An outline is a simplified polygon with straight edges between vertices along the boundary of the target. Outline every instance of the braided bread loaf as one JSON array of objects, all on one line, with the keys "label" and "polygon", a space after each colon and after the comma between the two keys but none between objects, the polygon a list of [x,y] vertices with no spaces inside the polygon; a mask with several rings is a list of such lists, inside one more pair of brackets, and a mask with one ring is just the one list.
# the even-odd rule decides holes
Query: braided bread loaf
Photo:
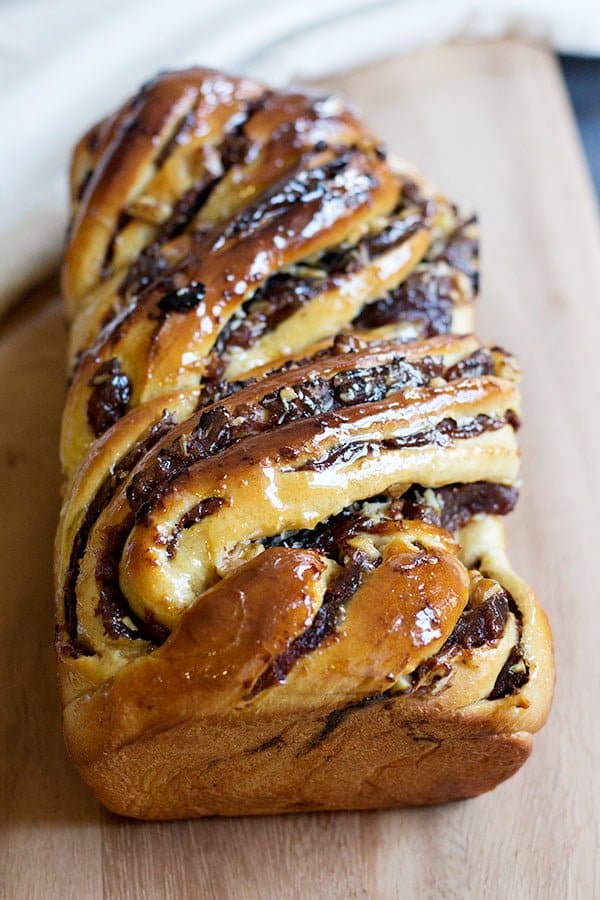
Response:
[{"label": "braided bread loaf", "polygon": [[67,745],[86,780],[107,807],[130,816],[157,818],[429,803],[478,794],[514,772],[528,755],[532,734],[543,724],[551,698],[552,662],[548,627],[531,591],[511,570],[504,551],[501,518],[514,507],[518,472],[519,374],[515,359],[499,348],[485,346],[471,334],[477,282],[477,229],[415,172],[387,156],[349,108],[333,97],[274,92],[247,80],[196,69],[161,75],[82,138],[74,153],[71,177],[73,208],[63,270],[63,293],[71,324],[71,377],[61,437],[66,491],[56,544],[57,646]]}]

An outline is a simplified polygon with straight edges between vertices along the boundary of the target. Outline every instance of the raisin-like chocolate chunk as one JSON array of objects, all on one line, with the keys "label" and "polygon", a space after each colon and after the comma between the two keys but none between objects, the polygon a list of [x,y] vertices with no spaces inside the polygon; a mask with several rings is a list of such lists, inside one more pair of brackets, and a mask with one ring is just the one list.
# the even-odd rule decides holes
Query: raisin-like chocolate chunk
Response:
[{"label": "raisin-like chocolate chunk", "polygon": [[159,309],[164,313],[177,312],[186,312],[198,306],[205,296],[205,286],[200,282],[193,281],[189,285],[175,290],[162,297],[158,304]]},{"label": "raisin-like chocolate chunk", "polygon": [[95,436],[99,437],[121,418],[127,410],[131,396],[132,391],[130,379],[122,370],[119,360],[115,357],[102,363],[89,382],[92,390],[87,406],[87,416],[88,422]]}]

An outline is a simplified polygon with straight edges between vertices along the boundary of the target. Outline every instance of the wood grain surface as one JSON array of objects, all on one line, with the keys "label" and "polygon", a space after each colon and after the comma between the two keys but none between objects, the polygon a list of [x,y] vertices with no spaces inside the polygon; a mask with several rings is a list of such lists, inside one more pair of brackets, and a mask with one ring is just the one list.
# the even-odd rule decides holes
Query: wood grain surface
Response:
[{"label": "wood grain surface", "polygon": [[489,45],[453,46],[379,64],[328,82],[354,98],[391,147],[421,167],[464,206],[481,212],[484,246],[480,334],[517,352],[524,367],[523,489],[520,506],[510,525],[510,543],[516,568],[536,586],[550,614],[556,641],[558,679],[554,709],[547,727],[537,738],[532,759],[513,780],[482,798],[435,809],[152,824],[126,822],[101,811],[79,781],[63,749],[54,681],[51,600],[51,556],[59,490],[57,458],[58,423],[64,396],[65,332],[51,286],[27,299],[0,331],[0,609],[0,713],[4,730],[0,760],[1,896],[8,898],[346,898],[589,898],[600,896],[598,814],[600,783],[598,692],[600,685],[600,611],[598,603],[598,464],[600,293],[600,259],[596,208],[557,66],[543,50],[503,41]]}]

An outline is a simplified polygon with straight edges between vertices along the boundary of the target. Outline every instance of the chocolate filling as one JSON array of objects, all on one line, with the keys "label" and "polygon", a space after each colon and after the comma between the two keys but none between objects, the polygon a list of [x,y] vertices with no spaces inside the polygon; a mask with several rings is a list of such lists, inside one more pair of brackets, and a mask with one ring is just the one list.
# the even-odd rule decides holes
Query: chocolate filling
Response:
[{"label": "chocolate filling", "polygon": [[298,263],[295,274],[288,272],[276,273],[267,280],[229,321],[222,331],[213,352],[225,364],[222,359],[223,355],[237,349],[249,349],[266,333],[273,330],[281,323],[316,296],[342,283],[343,278],[367,265],[370,260],[400,244],[428,224],[428,209],[393,220],[380,232],[365,237],[354,246],[326,252],[312,266]]},{"label": "chocolate filling", "polygon": [[[142,253],[147,255],[139,267],[140,258],[131,266],[119,289],[121,295],[136,293],[143,287],[156,279],[162,267],[158,260],[160,246],[180,235],[207,201],[213,189],[230,167],[244,160],[249,148],[249,140],[243,131],[252,115],[262,107],[269,92],[255,101],[248,103],[242,117],[237,117],[231,131],[226,134],[216,151],[220,158],[220,169],[216,174],[208,169],[200,180],[185,191],[177,201],[168,220],[161,225],[157,237]],[[193,109],[182,117],[170,138],[155,158],[155,168],[161,168],[182,139],[183,135],[193,127],[196,117]],[[125,211],[121,211],[104,257],[101,272],[103,279],[111,274],[115,246],[118,235],[133,217]]]},{"label": "chocolate filling", "polygon": [[[447,375],[439,359],[430,357],[411,362],[404,357],[398,357],[385,364],[340,372],[328,379],[315,376],[299,385],[267,394],[259,401],[250,402],[229,408],[222,404],[206,411],[191,434],[180,436],[174,444],[165,448],[141,471],[136,474],[128,488],[127,495],[137,521],[141,521],[150,513],[152,505],[163,495],[175,478],[196,462],[222,451],[240,439],[297,421],[358,404],[379,401],[394,391],[410,386],[425,386],[435,377]],[[419,446],[430,444],[445,445],[452,439],[472,437],[505,424],[505,420],[481,415],[459,426],[453,419],[442,420],[436,427],[399,438],[384,441],[379,445],[385,449]],[[324,457],[304,464],[305,469],[322,470],[339,460],[347,461],[373,451],[376,445],[372,442],[355,442],[335,449]],[[235,389],[235,383],[218,382],[213,390],[216,395],[228,394]],[[514,425],[513,412],[506,413],[506,421]],[[204,397],[210,399],[210,387]],[[251,382],[237,382],[240,387]]]},{"label": "chocolate filling", "polygon": [[[357,551],[349,542],[358,532],[378,532],[387,530],[387,523],[403,519],[425,521],[450,531],[463,527],[475,514],[506,515],[514,508],[518,495],[516,489],[490,482],[474,482],[453,484],[429,490],[435,495],[435,506],[426,506],[423,497],[426,489],[419,485],[412,485],[400,498],[391,500],[386,494],[354,503],[339,513],[319,523],[313,529],[297,529],[261,540],[265,549],[275,546],[313,550],[333,559],[341,565],[346,565],[350,559],[358,562]],[[382,511],[373,517],[365,513],[365,504],[382,503]],[[447,496],[452,497],[450,508],[445,509]],[[431,517],[426,515],[426,510],[431,511]],[[478,502],[473,503],[474,494]]]},{"label": "chocolate filling", "polygon": [[292,641],[285,651],[273,661],[257,680],[250,691],[249,698],[271,686],[283,683],[297,660],[311,652],[319,646],[329,637],[337,632],[345,613],[345,605],[357,591],[360,585],[365,567],[351,561],[334,579],[325,594],[322,603],[311,624],[304,633]]},{"label": "chocolate filling", "polygon": [[208,174],[199,182],[187,189],[178,199],[174,205],[170,217],[161,225],[157,236],[151,246],[161,245],[172,240],[182,234],[195,216],[206,203],[213,190],[223,176],[215,177]]},{"label": "chocolate filling", "polygon": [[371,192],[377,183],[373,174],[355,165],[364,155],[353,147],[344,151],[337,157],[321,165],[306,169],[299,169],[294,175],[286,177],[263,193],[256,203],[243,208],[224,228],[212,249],[217,250],[233,238],[242,240],[280,217],[296,204],[322,203],[339,199],[346,210],[355,209],[369,202]]},{"label": "chocolate filling", "polygon": [[[119,580],[119,565],[125,544],[134,524],[133,517],[129,516],[118,525],[105,527],[102,550],[97,557],[95,575],[99,590],[99,601],[94,613],[102,619],[105,633],[111,638],[144,639],[158,647],[169,637],[169,630],[159,623],[151,613],[147,611],[142,621],[131,609],[127,599],[121,590]],[[125,617],[131,621],[131,627],[124,622]]]},{"label": "chocolate filling", "polygon": [[473,649],[498,641],[503,634],[507,623],[509,608],[509,598],[506,591],[502,590],[485,599],[483,603],[463,611],[452,633],[446,642],[441,652],[452,646],[457,646],[463,649]]},{"label": "chocolate filling", "polygon": [[[414,511],[412,506],[401,507],[402,499],[390,502],[383,520],[364,515],[363,503],[386,502],[386,496],[356,503],[313,528],[284,533],[262,541],[264,548],[275,546],[311,549],[335,560],[342,568],[325,594],[323,603],[310,626],[265,671],[252,688],[250,696],[275,684],[282,683],[297,660],[317,647],[336,632],[343,618],[345,605],[359,588],[364,574],[380,563],[349,542],[358,531],[378,533],[390,519],[408,518]],[[110,638],[144,638],[158,645],[166,639],[168,631],[149,616],[143,622],[132,613],[119,587],[119,561],[134,520],[131,515],[119,526],[108,528],[103,550],[98,559],[96,571],[100,592],[97,611]],[[505,591],[494,595],[478,607],[465,610],[440,655],[454,647],[474,648],[497,639],[504,631],[508,609],[515,607]],[[220,509],[226,501],[218,496],[202,500],[182,517],[169,540],[168,554],[172,557],[180,532]],[[436,496],[450,490],[452,498],[452,520],[464,522],[469,514],[472,484],[446,486],[435,491]],[[74,639],[77,633],[75,589],[79,560],[73,560],[76,551],[74,544],[68,604],[65,588],[65,605],[69,638]],[[478,499],[477,510],[500,514],[495,491],[499,485],[476,482]],[[413,677],[415,685],[431,670],[442,663],[435,657],[421,665]],[[416,495],[425,489],[414,486],[404,496]],[[510,672],[511,684],[517,682],[520,673]],[[457,513],[462,493],[465,509]],[[63,644],[64,652],[69,652],[72,640]],[[125,616],[131,620],[133,628],[122,621]],[[77,648],[76,656],[88,650]],[[486,496],[490,507],[484,509]]]},{"label": "chocolate filling", "polygon": [[153,504],[158,501],[172,481],[193,464],[207,455],[203,434],[194,433],[190,435],[182,435],[171,445],[161,449],[155,457],[143,468],[134,475],[127,487],[126,494],[130,506],[137,522],[144,521],[150,513]]},{"label": "chocolate filling", "polygon": [[[265,548],[276,546],[310,549],[334,559],[344,567],[324,596],[323,604],[306,632],[295,640],[263,673],[253,687],[250,696],[276,684],[282,683],[297,660],[312,651],[337,631],[343,618],[345,605],[358,590],[365,572],[374,569],[380,560],[371,560],[364,552],[352,546],[349,541],[358,531],[379,532],[389,519],[374,520],[363,514],[363,503],[375,502],[377,497],[368,501],[360,502],[314,527],[286,533],[261,541]],[[439,654],[422,664],[413,676],[415,685],[440,664],[440,658],[452,648],[472,649],[499,640],[506,626],[511,598],[503,589],[490,597],[478,606],[465,610]],[[470,505],[472,501],[470,484],[449,485],[453,499],[453,516],[465,523],[471,516]],[[479,502],[477,510],[498,514],[494,488],[500,486],[480,481],[477,485]],[[388,513],[399,519],[400,508],[396,500],[389,505]],[[485,510],[486,486],[491,490],[487,496],[490,508]],[[464,507],[459,516],[458,511],[461,495],[464,500]],[[411,518],[410,510],[405,512],[402,508],[403,517]],[[435,490],[436,496],[441,495],[445,488]],[[419,489],[415,485],[410,491]]]},{"label": "chocolate filling", "polygon": [[452,267],[467,275],[471,281],[474,293],[478,291],[479,285],[479,273],[478,269],[479,253],[479,243],[476,231],[477,217],[473,216],[463,222],[453,231],[439,250],[430,256],[430,258],[446,262]]},{"label": "chocolate filling", "polygon": [[[161,450],[148,466],[132,478],[127,488],[127,496],[134,515],[131,524],[146,517],[173,479],[198,459],[217,453],[245,435],[330,409],[327,404],[364,402],[365,380],[363,370],[351,370],[334,376],[329,382],[317,378],[305,394],[306,384],[288,397],[281,390],[267,395],[258,403],[245,405],[245,417],[220,405],[201,416],[198,428],[191,436],[181,435],[174,444]],[[443,419],[434,429],[380,442],[355,442],[334,450],[323,459],[306,463],[304,467],[315,468],[371,452],[376,447],[421,446],[428,443],[472,436],[503,425],[505,421],[481,415],[460,425],[452,419]],[[513,507],[516,497],[513,489],[481,483],[461,486],[453,485],[440,489],[441,523],[448,528],[458,528],[477,512],[503,513]],[[117,538],[109,541],[110,549],[98,569],[98,577],[102,584],[99,608],[108,634],[112,636],[141,636],[119,621],[127,604],[118,587],[118,565],[111,554],[122,552],[126,534],[120,547]],[[346,512],[340,519],[310,533],[312,546],[330,553],[335,546],[342,547],[344,542],[364,521],[354,521]],[[223,498],[207,498],[187,513],[177,525],[169,542],[168,553],[173,555],[181,531],[222,507]],[[380,399],[379,377],[394,385],[397,378],[406,379],[406,359],[400,359],[368,371],[375,377],[367,381],[373,399]],[[403,516],[427,518],[417,487],[401,501]],[[310,646],[315,637],[310,636],[295,647],[281,663],[280,674],[293,662],[302,646]],[[369,564],[367,559],[354,556],[352,563],[359,568]],[[324,627],[319,620],[313,633],[322,637]],[[320,616],[330,623],[332,614],[326,614],[329,602]],[[408,377],[423,377],[423,372],[417,367]],[[425,369],[438,363],[425,360]],[[287,536],[279,542],[284,545],[291,539]],[[277,680],[275,669],[268,677]],[[136,623],[140,632],[144,623]],[[345,565],[348,558],[340,558]]]},{"label": "chocolate filling", "polygon": [[[262,335],[274,328],[324,289],[323,280],[304,278],[287,273],[277,273],[270,277],[263,287],[258,289],[243,308],[231,318],[220,334],[212,353],[219,356],[225,353],[229,353],[234,349],[248,349],[254,345]],[[223,359],[222,366],[227,363]]]},{"label": "chocolate filling", "polygon": [[[374,528],[373,521],[363,513],[363,504],[376,501],[377,497],[370,500],[354,503],[340,513],[321,522],[311,529],[298,529],[267,538],[261,541],[265,549],[276,546],[299,549],[311,549],[332,559],[342,566],[346,566],[350,560],[360,564],[361,558],[356,549],[347,543],[358,531]],[[384,496],[380,502],[386,501]]]},{"label": "chocolate filling", "polygon": [[429,225],[433,210],[432,202],[423,202],[418,210],[406,211],[403,202],[399,204],[391,215],[389,222],[381,230],[366,235],[355,244],[327,251],[319,258],[315,265],[331,280],[325,283],[334,285],[336,276],[345,276],[358,271],[375,258],[404,243],[408,238]]},{"label": "chocolate filling", "polygon": [[[169,630],[158,622],[149,611],[142,620],[132,611],[126,598],[121,590],[119,582],[119,570],[120,560],[128,537],[135,523],[133,515],[129,515],[123,522],[116,526],[108,526],[105,530],[102,550],[97,559],[95,575],[99,590],[99,601],[95,611],[102,619],[105,633],[113,639],[123,638],[147,640],[159,647],[169,637]],[[181,519],[167,545],[167,552],[170,557],[174,554],[178,538],[182,530],[190,527],[203,518],[216,512],[225,502],[222,498],[212,497],[200,502]],[[132,623],[132,628],[123,621],[128,617]]]},{"label": "chocolate filling", "polygon": [[[420,209],[402,217],[393,219],[383,230],[368,236],[359,244],[366,253],[369,260],[399,245],[422,229],[429,226],[434,212],[434,201],[426,201],[420,204]],[[347,271],[345,264],[343,271]]]},{"label": "chocolate filling", "polygon": [[452,673],[449,661],[454,653],[459,649],[469,650],[497,642],[505,632],[509,611],[515,616],[519,635],[518,642],[512,649],[496,680],[494,687],[486,699],[493,700],[502,698],[516,692],[527,683],[529,676],[529,667],[521,647],[522,615],[514,600],[507,590],[501,589],[476,607],[467,607],[461,615],[452,633],[438,653],[420,665],[411,676],[410,693],[427,693],[438,682]]},{"label": "chocolate filling", "polygon": [[122,370],[119,360],[115,357],[102,363],[89,381],[89,385],[92,389],[87,405],[87,420],[95,437],[99,437],[121,418],[127,411],[132,392],[130,379]]},{"label": "chocolate filling", "polygon": [[266,106],[273,95],[273,91],[267,90],[263,94],[248,103],[244,114],[237,119],[225,137],[219,148],[223,168],[227,170],[234,166],[248,162],[252,154],[252,143],[246,131],[249,120],[257,113],[261,112]]},{"label": "chocolate filling", "polygon": [[307,461],[298,468],[302,471],[323,471],[338,462],[348,462],[362,457],[369,456],[378,450],[390,450],[428,446],[446,446],[453,440],[473,438],[487,431],[497,430],[507,424],[506,418],[496,418],[482,414],[458,424],[453,418],[447,417],[428,429],[380,441],[356,441],[334,448],[319,459]]},{"label": "chocolate filling", "polygon": [[94,173],[94,169],[88,169],[85,174],[82,178],[79,185],[77,190],[75,199],[79,202],[81,202],[85,194],[87,188],[89,184]]},{"label": "chocolate filling", "polygon": [[223,498],[215,496],[201,500],[189,510],[182,517],[177,523],[166,545],[167,556],[173,559],[181,533],[219,510],[227,501]]},{"label": "chocolate filling", "polygon": [[[220,377],[226,363],[226,355],[235,349],[249,349],[266,332],[273,329],[316,295],[336,283],[336,278],[355,268],[355,255],[362,252],[362,266],[367,261],[369,253],[368,239],[345,252],[325,254],[314,266],[298,263],[299,274],[285,272],[273,274],[225,325],[218,338],[212,354],[215,377]],[[254,206],[246,208],[227,225],[213,249],[218,249],[232,238],[242,238],[276,218],[291,205],[340,197],[349,210],[366,202],[376,182],[371,173],[359,171],[353,173],[351,167],[358,155],[356,150],[350,149],[323,165],[298,171],[295,175],[270,188]],[[399,226],[394,239],[399,242],[408,236],[410,229],[407,224],[402,230]],[[392,246],[392,226],[385,230],[390,232],[389,242]],[[305,273],[318,271],[317,275],[302,274],[303,268]],[[346,183],[351,173],[352,183]]]},{"label": "chocolate filling", "polygon": [[440,361],[427,357],[417,362],[411,362],[401,356],[385,364],[342,371],[327,379],[316,376],[300,384],[267,394],[257,403],[244,405],[241,409],[230,411],[223,407],[218,407],[202,415],[201,424],[207,437],[209,452],[217,452],[241,437],[340,409],[363,403],[375,402],[383,399],[389,394],[409,386],[424,386],[434,377],[444,372]]},{"label": "chocolate filling", "polygon": [[112,262],[115,250],[117,240],[120,234],[129,223],[132,218],[130,214],[123,209],[118,214],[112,234],[106,248],[100,271],[100,277],[104,279],[108,278],[112,270]]},{"label": "chocolate filling", "polygon": [[494,687],[488,697],[489,700],[496,700],[515,693],[526,684],[529,678],[529,667],[525,659],[523,651],[520,645],[516,645],[512,650],[507,660],[499,674]]},{"label": "chocolate filling", "polygon": [[441,244],[430,249],[419,268],[411,273],[404,281],[379,299],[365,305],[353,322],[354,326],[363,329],[371,329],[404,321],[417,323],[422,337],[451,332],[454,295],[456,288],[454,275],[434,264],[441,262],[468,276],[475,294],[478,288],[478,241],[476,236],[469,235],[469,229],[477,221],[473,218],[460,224]]},{"label": "chocolate filling", "polygon": [[283,425],[352,405],[380,400],[392,391],[401,389],[409,385],[421,386],[426,384],[435,376],[444,372],[440,362],[430,357],[412,362],[403,357],[398,357],[383,365],[340,372],[328,380],[317,376],[293,388],[278,390],[264,396],[261,400],[229,408],[223,405],[212,408],[201,415],[198,425],[190,435],[182,435],[171,446],[163,448],[146,467],[135,475],[127,489],[127,496],[137,521],[144,519],[172,481],[195,462],[221,452],[238,440]]},{"label": "chocolate filling", "polygon": [[400,189],[400,195],[403,202],[412,205],[419,205],[425,202],[427,198],[425,196],[422,192],[422,190],[418,183],[411,179],[403,176],[403,177]]},{"label": "chocolate filling", "polygon": [[158,303],[159,308],[163,313],[178,312],[186,312],[198,306],[205,296],[205,286],[200,282],[192,281],[189,285],[170,292],[160,299]]},{"label": "chocolate filling", "polygon": [[185,142],[186,138],[190,133],[194,126],[196,119],[196,111],[193,109],[187,112],[181,117],[169,139],[165,143],[155,158],[154,163],[156,170],[159,170],[178,146]]},{"label": "chocolate filling", "polygon": [[492,417],[485,414],[479,414],[473,418],[467,419],[460,424],[450,417],[443,418],[438,424],[427,430],[384,440],[382,444],[385,449],[395,449],[407,447],[417,447],[432,444],[446,447],[450,441],[457,439],[466,439],[478,436],[489,431],[497,430],[507,424],[506,417]]},{"label": "chocolate filling", "polygon": [[[374,175],[353,166],[361,154],[356,149],[350,149],[324,165],[302,170],[274,185],[263,194],[256,204],[246,207],[226,224],[210,250],[216,251],[233,238],[240,240],[285,214],[293,204],[338,200],[349,210],[365,204],[376,182]],[[185,208],[183,213],[174,213],[151,245],[142,252],[123,280],[119,289],[121,295],[137,295],[142,287],[146,290],[163,285],[168,295],[178,291],[171,271],[161,262],[160,245],[183,231],[197,210],[204,204],[216,180],[191,189],[194,196],[193,202],[186,193],[180,200]],[[133,312],[133,306],[121,320],[118,328],[111,332],[110,337],[114,342],[119,336],[119,329]],[[119,314],[116,308],[106,324],[109,328]],[[215,368],[216,378],[221,374],[223,365],[223,359]],[[158,318],[155,309],[149,311],[150,318]],[[159,307],[159,314],[171,311]]]},{"label": "chocolate filling", "polygon": [[100,485],[87,507],[83,520],[76,533],[73,542],[63,588],[64,620],[64,628],[73,649],[72,655],[79,655],[91,652],[83,643],[78,641],[77,628],[77,608],[76,585],[80,569],[80,563],[85,551],[91,530],[101,513],[117,490],[137,463],[160,439],[174,424],[172,417],[165,413],[162,417],[151,429],[146,438],[138,442],[115,466]]},{"label": "chocolate filling", "polygon": [[[206,203],[219,178],[210,178],[190,188],[178,199],[168,220],[161,225],[154,240],[140,252],[120,283],[118,293],[120,297],[130,299],[135,298],[139,299],[146,291],[161,288],[165,291],[165,296],[158,301],[158,310],[152,309],[148,314],[150,318],[161,320],[170,312],[183,312],[196,307],[204,295],[204,288],[201,283],[192,281],[188,286],[178,288],[175,281],[175,271],[162,253],[162,245],[183,233],[193,218]],[[110,312],[105,324],[109,326],[120,313],[116,308]],[[190,306],[175,300],[172,295],[188,296]],[[137,305],[137,303],[130,309],[130,315]],[[117,331],[112,338],[119,337]]]},{"label": "chocolate filling", "polygon": [[494,370],[493,358],[490,350],[483,348],[479,348],[470,355],[460,360],[452,366],[447,369],[446,378],[448,381],[455,380],[466,377],[478,377],[493,374]]},{"label": "chocolate filling", "polygon": [[222,401],[231,395],[248,386],[256,381],[256,379],[251,378],[246,380],[226,381],[228,380],[212,381],[208,381],[203,384],[200,390],[196,407],[196,411],[201,412],[206,406],[211,406]]},{"label": "chocolate filling", "polygon": [[397,502],[404,517],[410,519],[420,519],[444,528],[449,531],[455,531],[463,527],[475,514],[482,513],[494,515],[506,515],[515,507],[518,496],[517,488],[490,482],[481,481],[463,484],[453,484],[434,489],[439,509],[435,509],[424,502],[424,489],[414,484]]},{"label": "chocolate filling", "polygon": [[[155,241],[142,250],[128,270],[118,289],[119,296],[123,298],[137,296],[154,283],[165,283],[173,286],[173,282],[169,275],[170,265],[161,252],[161,242]],[[115,313],[110,317],[114,318]]]},{"label": "chocolate filling", "polygon": [[413,272],[402,282],[383,297],[365,305],[353,321],[354,326],[361,329],[370,329],[405,321],[417,323],[421,334],[425,337],[449,332],[451,328],[455,286],[452,276],[446,273],[440,274],[425,267]]},{"label": "chocolate filling", "polygon": [[102,551],[98,556],[96,564],[95,575],[99,588],[99,602],[94,612],[101,617],[104,627],[105,633],[112,638],[136,638],[140,636],[137,627],[130,627],[124,623],[123,618],[129,617],[133,624],[133,617],[126,599],[122,593],[119,584],[119,564],[123,548],[133,523],[130,516],[119,525],[105,527],[103,535]]},{"label": "chocolate filling", "polygon": [[[367,347],[367,343],[354,334],[341,333],[335,336],[332,344],[306,357],[288,360],[275,368],[270,370],[268,374],[272,376],[285,373],[328,356],[340,356],[349,353],[354,353]],[[257,378],[249,378],[245,380],[228,381],[224,380],[205,381],[201,388],[197,405],[198,412],[206,407],[222,400],[245,387],[257,382]]]}]

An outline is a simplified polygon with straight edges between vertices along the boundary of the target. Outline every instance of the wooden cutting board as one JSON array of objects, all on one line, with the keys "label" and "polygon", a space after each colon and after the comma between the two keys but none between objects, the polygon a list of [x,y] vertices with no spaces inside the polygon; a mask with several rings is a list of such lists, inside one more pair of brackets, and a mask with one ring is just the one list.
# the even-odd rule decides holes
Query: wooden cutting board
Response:
[{"label": "wooden cutting board", "polygon": [[600,715],[600,610],[598,602],[598,470],[600,258],[595,204],[558,69],[550,54],[522,43],[452,46],[378,64],[327,83],[353,97],[391,147],[420,166],[465,207],[480,211],[484,241],[480,334],[517,352],[525,369],[524,484],[519,511],[511,518],[510,539],[515,566],[537,586],[550,614],[556,640],[558,678],[555,706],[547,728],[537,738],[532,759],[513,780],[484,797],[435,809],[156,824],[126,822],[100,810],[79,781],[63,749],[54,683],[51,612],[51,555],[59,487],[57,459],[58,422],[64,395],[63,365],[65,334],[52,285],[28,298],[0,331],[0,589],[2,598],[0,704],[5,736],[0,763],[0,817],[3,847],[0,889],[6,898],[318,898],[357,897],[380,898],[555,898],[600,896],[597,805],[600,800]]}]

